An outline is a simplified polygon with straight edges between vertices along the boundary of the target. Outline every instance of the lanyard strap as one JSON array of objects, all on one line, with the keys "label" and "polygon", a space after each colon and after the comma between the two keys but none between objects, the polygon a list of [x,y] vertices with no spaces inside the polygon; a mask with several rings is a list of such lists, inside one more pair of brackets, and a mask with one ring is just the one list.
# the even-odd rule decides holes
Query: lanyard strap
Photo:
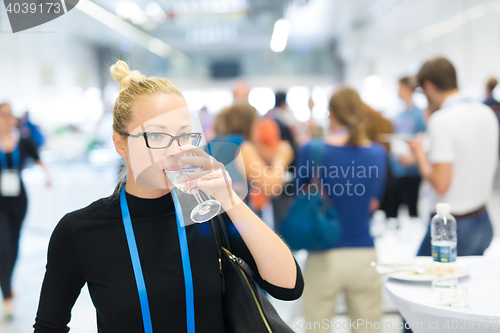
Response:
[{"label": "lanyard strap", "polygon": [[[123,188],[120,195],[120,201],[122,216],[131,258],[138,291],[139,295],[142,313],[144,328],[145,333],[153,333],[149,304],[146,289],[136,242],[125,194],[125,188]],[[175,207],[178,232],[184,276],[186,297],[186,307],[187,329],[187,333],[195,333],[194,299],[193,284],[188,247],[187,238],[182,211],[176,192],[173,189],[172,193]]]},{"label": "lanyard strap", "polygon": [[153,333],[149,305],[146,288],[143,275],[136,242],[129,211],[125,195],[125,187],[121,190],[120,201],[122,216],[125,229],[128,245],[133,267],[136,282],[139,295],[145,333]]},{"label": "lanyard strap", "polygon": [[[20,169],[20,157],[19,146],[15,146],[17,147],[13,150],[11,154],[12,162],[12,168],[16,169]],[[7,155],[4,151],[0,151],[0,163],[1,169],[8,169]]]}]

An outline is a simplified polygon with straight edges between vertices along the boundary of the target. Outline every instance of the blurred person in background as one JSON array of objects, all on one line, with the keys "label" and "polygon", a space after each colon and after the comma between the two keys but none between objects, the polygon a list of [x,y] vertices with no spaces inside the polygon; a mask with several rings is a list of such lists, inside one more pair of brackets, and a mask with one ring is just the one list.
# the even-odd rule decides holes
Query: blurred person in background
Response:
[{"label": "blurred person in background", "polygon": [[204,106],[199,110],[198,114],[205,138],[207,142],[212,140],[215,136],[214,125],[215,119],[214,115],[210,114],[206,106]]},{"label": "blurred person in background", "polygon": [[[320,183],[338,211],[342,232],[339,242],[329,250],[309,253],[305,267],[304,312],[306,323],[329,321],[334,317],[337,297],[340,292],[344,292],[347,305],[347,312],[352,322],[362,319],[373,323],[380,322],[382,313],[382,280],[374,268],[370,266],[370,261],[378,261],[373,240],[369,232],[370,213],[378,208],[383,190],[386,167],[386,153],[384,148],[368,138],[365,125],[367,110],[356,91],[345,86],[336,91],[329,101],[330,121],[329,131],[324,140],[325,148],[323,159],[323,171],[320,177]],[[300,149],[297,161],[297,169],[306,168],[307,173],[301,171],[297,175],[297,185],[299,189],[310,183],[313,170],[309,143]],[[331,328],[309,329],[306,332],[331,332]],[[380,330],[360,330],[354,332],[379,332]]]},{"label": "blurred person in background", "polygon": [[[287,166],[286,171],[293,173],[295,167],[298,148],[298,123],[294,115],[289,109],[286,101],[287,95],[285,92],[279,91],[275,93],[275,107],[265,114],[263,118],[266,119],[271,119],[277,124],[281,139],[289,143],[293,150],[294,157]],[[293,177],[290,177],[290,179],[286,179],[285,186],[290,190],[284,191],[278,195],[273,197],[271,201],[273,212],[273,221],[275,230],[279,230],[282,222],[287,215],[293,202],[295,190],[294,189]],[[265,151],[263,148],[261,151]]]},{"label": "blurred person in background", "polygon": [[[226,120],[226,116],[233,106],[233,105],[225,107],[215,115],[213,130],[215,137],[210,140],[210,144],[215,143],[228,143],[236,145],[241,152],[241,145],[247,140],[242,130],[235,131],[240,133],[233,133],[234,129],[231,124],[232,122]],[[246,178],[242,177],[238,177],[240,173],[239,170],[232,170],[234,175],[232,177],[232,185],[236,193],[237,193],[244,198],[244,202],[251,207],[257,214],[259,212],[254,208],[250,202],[249,186]],[[227,147],[222,146],[223,151],[219,152],[220,148],[212,154],[217,160],[223,153],[224,159],[230,158],[234,158],[234,156],[225,157],[224,154],[228,153],[233,154],[235,153],[230,149],[223,149]],[[250,120],[253,121],[253,115],[250,115]],[[240,102],[240,104],[249,104],[245,102]],[[225,151],[230,150],[229,153]],[[247,134],[251,136],[251,133]]]},{"label": "blurred person in background", "polygon": [[[262,158],[268,165],[272,165],[272,160],[276,153],[281,142],[281,133],[277,122],[273,119],[260,117],[255,133],[253,137],[253,141]],[[249,199],[251,204],[255,211],[261,214],[263,209],[270,204],[271,200],[269,196],[255,188],[251,188]],[[274,224],[270,226],[274,228]]]},{"label": "blurred person in background", "polygon": [[[426,61],[416,75],[418,83],[428,100],[430,117],[427,126],[427,133],[429,141],[429,150],[427,154],[422,147],[423,134],[419,135],[416,140],[408,142],[419,165],[421,177],[429,182],[433,189],[432,197],[430,201],[430,211],[435,212],[436,203],[450,203],[451,212],[457,221],[457,256],[482,255],[493,239],[493,231],[486,205],[492,193],[493,182],[498,159],[499,127],[494,112],[488,107],[462,94],[458,89],[456,69],[447,58],[439,57]],[[430,224],[418,251],[417,256],[432,256]],[[407,328],[405,332],[412,332]]]},{"label": "blurred person in background", "polygon": [[0,177],[0,285],[4,301],[4,311],[3,316],[8,320],[12,319],[14,311],[12,284],[12,276],[18,254],[21,227],[26,213],[28,201],[26,191],[20,173],[25,166],[27,158],[31,158],[45,170],[47,176],[46,185],[50,187],[50,177],[46,167],[40,160],[36,146],[31,139],[22,137],[19,130],[16,126],[16,119],[9,104],[4,103],[0,105]]},{"label": "blurred person in background", "polygon": [[[297,145],[295,136],[297,124],[297,121],[293,114],[289,109],[286,101],[287,93],[279,91],[275,93],[275,107],[267,112],[263,118],[274,119],[278,125],[281,135],[282,140],[288,141],[292,146],[295,153],[297,149]],[[290,164],[293,165],[294,163]]]},{"label": "blurred person in background", "polygon": [[385,136],[394,132],[392,122],[383,116],[381,112],[375,110],[365,103],[366,114],[364,122],[368,139],[381,145],[386,151],[387,160],[385,166],[386,170],[385,171],[386,176],[384,182],[382,198],[379,208],[387,213],[391,206],[393,198],[391,196],[391,192],[386,189],[394,186],[393,184],[395,180],[390,171],[388,158],[390,150],[390,145]]},{"label": "blurred person in background", "polygon": [[[387,178],[393,178],[393,181],[388,181],[388,185],[386,191],[387,204],[385,206],[385,210],[387,218],[397,218],[399,205],[404,204],[408,207],[410,217],[418,217],[417,207],[421,178],[419,172],[418,165],[409,148],[404,142],[404,138],[396,138],[403,146],[403,154],[394,151],[389,157],[389,162],[390,176]],[[404,77],[399,80],[399,87],[398,94],[405,104],[405,109],[393,120],[393,126],[396,134],[408,135],[409,137],[425,131],[426,127],[424,119],[423,111],[413,104],[413,94],[415,89],[415,85],[409,77]]]},{"label": "blurred person in background", "polygon": [[[492,240],[493,232],[486,205],[492,193],[492,186],[498,159],[499,128],[494,112],[488,107],[462,94],[458,88],[455,68],[448,59],[440,57],[425,62],[417,74],[418,83],[427,98],[431,114],[427,127],[430,148],[426,154],[422,147],[423,134],[409,144],[418,163],[421,176],[430,183],[434,191],[431,203],[431,211],[435,211],[435,204],[441,202],[451,204],[451,214],[457,219],[457,256],[482,255]],[[418,252],[418,256],[431,256],[430,225]]]},{"label": "blurred person in background", "polygon": [[496,100],[493,96],[493,92],[496,87],[498,83],[497,79],[492,77],[487,81],[485,89],[486,91],[486,98],[483,103],[491,107],[497,116],[500,116],[500,102]]},{"label": "blurred person in background", "polygon": [[229,110],[231,106],[227,106],[227,107],[222,108],[216,115],[214,120],[213,129],[215,136],[211,141],[213,140],[217,140],[221,137],[226,136],[227,131],[226,128],[226,124],[224,119],[225,115]]},{"label": "blurred person in background", "polygon": [[268,136],[271,142],[266,142],[267,146],[261,143],[256,145],[258,135],[257,130],[259,128],[261,120],[255,108],[249,104],[244,102],[240,102],[223,109],[217,116],[215,126],[217,137],[212,140],[212,142],[229,142],[240,146],[240,148],[244,163],[245,175],[250,185],[249,195],[249,199],[253,209],[260,211],[268,198],[274,195],[273,188],[276,193],[284,183],[283,174],[290,162],[294,157],[293,149],[288,142],[280,139],[278,128],[272,126],[274,122],[268,123],[270,129],[274,134],[272,138]]},{"label": "blurred person in background", "polygon": [[38,126],[32,123],[29,116],[29,112],[27,110],[21,119],[20,118],[19,126],[21,133],[21,137],[26,138],[30,138],[35,145],[39,148],[45,143],[45,138]]},{"label": "blurred person in background", "polygon": [[234,84],[233,91],[233,103],[245,102],[248,103],[248,98],[251,88],[248,82],[244,80],[239,80]]},{"label": "blurred person in background", "polygon": [[[188,305],[188,286],[183,270],[176,215],[171,187],[147,189],[136,183],[132,167],[135,154],[154,154],[161,162],[182,152],[196,151],[197,156],[183,156],[183,163],[199,165],[208,171],[218,162],[204,154],[201,148],[195,148],[198,133],[191,133],[189,115],[180,117],[176,111],[188,108],[181,92],[168,80],[154,77],[148,78],[136,71],[130,71],[126,63],[119,61],[110,68],[112,76],[120,85],[120,93],[114,106],[113,141],[117,152],[127,160],[127,181],[120,182],[114,195],[97,200],[85,208],[66,214],[56,226],[50,239],[46,269],[35,324],[35,333],[50,332],[67,332],[73,306],[83,286],[87,284],[97,315],[97,331],[102,332],[136,333],[153,330],[146,324],[151,322],[155,332],[186,332],[189,318]],[[200,189],[220,202],[225,211],[222,215],[233,254],[240,257],[255,271],[255,281],[265,290],[278,299],[297,299],[302,294],[303,282],[300,269],[286,245],[241,201],[234,205],[230,203],[223,173],[214,172],[197,182]],[[188,243],[196,328],[196,332],[224,332],[221,277],[214,236],[209,222],[191,224],[185,227],[185,239]],[[133,277],[138,272],[132,265],[124,227],[125,217],[129,216],[141,263],[144,287]],[[147,139],[149,134],[130,137],[130,133],[146,125],[150,128],[159,127],[169,132],[149,132],[151,142],[162,147],[150,148]],[[158,163],[151,173],[161,181],[168,182],[164,165]],[[280,154],[278,163],[286,164],[291,157],[288,148],[286,153]],[[173,117],[162,121],[156,120],[167,113]],[[147,301],[138,298],[146,289]],[[240,128],[248,137],[249,129]],[[230,192],[233,198],[238,197],[236,193]],[[150,120],[156,121],[147,125]]]},{"label": "blurred person in background", "polygon": [[308,133],[310,138],[323,138],[324,134],[324,131],[322,127],[318,125],[314,122],[314,118],[312,116],[312,112],[315,105],[315,104],[312,98],[309,98],[308,102],[308,106],[311,113],[311,116],[307,122]]},{"label": "blurred person in background", "polygon": [[387,152],[391,149],[385,137],[385,135],[394,133],[392,122],[388,119],[383,116],[381,112],[375,110],[368,105],[364,104],[366,111],[366,116],[364,122],[364,124],[368,138],[372,141],[381,144],[385,148]]}]

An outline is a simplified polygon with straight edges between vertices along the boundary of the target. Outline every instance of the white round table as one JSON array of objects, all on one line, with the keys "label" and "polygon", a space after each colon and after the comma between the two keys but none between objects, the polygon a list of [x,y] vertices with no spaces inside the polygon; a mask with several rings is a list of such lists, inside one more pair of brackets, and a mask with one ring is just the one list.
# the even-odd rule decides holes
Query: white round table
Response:
[{"label": "white round table", "polygon": [[390,298],[396,305],[401,314],[411,328],[414,333],[433,333],[462,331],[473,332],[500,332],[500,262],[480,256],[458,257],[457,261],[466,262],[471,268],[470,274],[459,279],[457,290],[461,291],[462,287],[467,287],[469,292],[468,305],[462,308],[456,308],[449,306],[432,305],[427,302],[432,295],[431,282],[418,282],[402,281],[389,278],[385,285],[386,292]]}]

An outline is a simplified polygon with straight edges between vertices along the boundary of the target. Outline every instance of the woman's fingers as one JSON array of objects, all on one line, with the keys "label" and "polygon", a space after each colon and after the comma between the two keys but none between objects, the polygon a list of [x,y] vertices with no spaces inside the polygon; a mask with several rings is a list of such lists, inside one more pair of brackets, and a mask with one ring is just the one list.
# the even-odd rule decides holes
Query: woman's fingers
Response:
[{"label": "woman's fingers", "polygon": [[185,146],[180,146],[179,149],[184,152],[188,152],[186,151],[192,152],[199,156],[204,157],[212,157],[202,149],[199,147],[191,145],[183,145]]},{"label": "woman's fingers", "polygon": [[208,155],[207,154],[208,157],[193,156],[191,155],[189,156],[182,156],[181,159],[183,163],[196,165],[201,166],[206,170],[213,170],[224,169],[224,165],[216,160],[212,157]]},{"label": "woman's fingers", "polygon": [[227,186],[228,185],[224,179],[225,178],[214,178],[216,179],[206,180],[202,180],[198,181],[198,185],[201,189],[206,188],[211,188],[223,186]]},{"label": "woman's fingers", "polygon": [[225,171],[226,170],[221,169],[213,170],[207,170],[203,169],[203,170],[196,171],[188,174],[188,175],[190,179],[195,179],[199,178],[204,179],[212,179],[214,178],[221,177]]},{"label": "woman's fingers", "polygon": [[231,185],[232,181],[228,172],[224,170],[219,170],[212,172],[205,175],[196,179],[198,183],[198,184],[202,184],[205,186],[215,187],[223,185]]},{"label": "woman's fingers", "polygon": [[201,178],[207,175],[214,173],[214,171],[210,170],[203,170],[205,169],[197,171],[188,173],[187,175],[190,179],[194,179]]},{"label": "woman's fingers", "polygon": [[[197,184],[201,182],[205,182],[204,185],[214,186],[218,186],[222,184],[231,184],[231,179],[228,172],[224,170],[221,169],[213,171],[211,170],[199,171],[188,173],[181,177],[176,180],[176,184]],[[207,181],[214,180],[218,179],[222,182],[212,183],[206,183]],[[217,184],[219,185],[212,185]]]},{"label": "woman's fingers", "polygon": [[[213,175],[209,175],[202,177],[199,181],[200,183],[207,182],[214,180],[220,180],[220,182],[215,183],[219,185],[216,186],[225,185],[230,185],[232,184],[232,180],[229,175],[230,174],[226,171],[222,172],[223,171],[213,173]],[[207,184],[212,184],[210,183],[204,183]]]},{"label": "woman's fingers", "polygon": [[181,156],[181,161],[184,163],[188,164],[192,164],[200,166],[203,166],[204,169],[208,169],[210,168],[212,164],[209,158],[189,155],[190,156]]},{"label": "woman's fingers", "polygon": [[183,162],[197,162],[202,166],[205,168],[217,169],[225,167],[224,165],[218,161],[212,156],[202,149],[202,148],[190,145],[188,145],[179,147],[181,151],[186,152],[193,152],[196,156],[191,155],[180,157]]}]

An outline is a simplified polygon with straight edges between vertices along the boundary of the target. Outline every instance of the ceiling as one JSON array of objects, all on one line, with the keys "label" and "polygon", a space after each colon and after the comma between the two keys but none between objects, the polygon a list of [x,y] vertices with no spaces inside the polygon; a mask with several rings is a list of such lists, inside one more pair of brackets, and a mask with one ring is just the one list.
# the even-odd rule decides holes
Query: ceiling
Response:
[{"label": "ceiling", "polygon": [[[332,46],[336,39],[356,28],[378,18],[399,0],[132,0],[81,0],[76,9],[50,23],[58,31],[63,31],[67,38],[81,40],[107,52],[108,56],[100,61],[107,64],[117,57],[134,57],[146,63],[143,68],[151,65],[150,72],[170,72],[169,66],[163,65],[155,59],[154,52],[162,58],[166,58],[178,68],[185,68],[176,74],[181,77],[208,77],[210,62],[224,58],[240,59],[243,67],[242,75],[248,76],[271,75],[336,75],[339,62],[335,63]],[[283,17],[291,24],[286,51],[276,54],[270,50],[270,43],[275,22]]]},{"label": "ceiling", "polygon": [[[90,0],[97,5],[123,19],[146,33],[159,39],[181,51],[189,51],[214,49],[230,51],[235,50],[264,49],[268,48],[274,24],[280,18],[287,18],[291,24],[289,39],[290,46],[305,41],[313,47],[321,45],[341,34],[374,17],[379,11],[400,0],[226,0],[136,0],[132,1],[122,0]],[[95,20],[80,12],[76,12],[54,21],[54,24],[62,25],[73,35],[99,45],[118,45],[126,37],[102,24],[96,24]]]}]

